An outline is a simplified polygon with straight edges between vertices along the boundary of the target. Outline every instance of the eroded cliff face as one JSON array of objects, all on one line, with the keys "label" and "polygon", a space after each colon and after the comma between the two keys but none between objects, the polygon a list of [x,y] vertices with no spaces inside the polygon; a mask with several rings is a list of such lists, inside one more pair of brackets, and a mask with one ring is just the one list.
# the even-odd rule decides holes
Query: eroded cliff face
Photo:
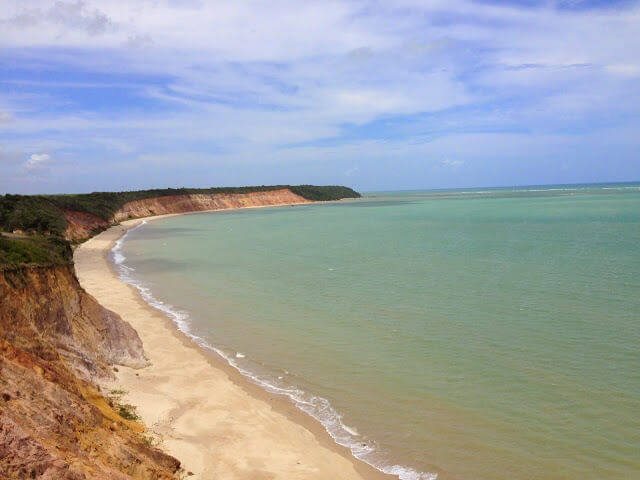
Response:
[{"label": "eroded cliff face", "polygon": [[75,276],[71,264],[51,267],[27,267],[4,271],[0,277],[0,335],[17,347],[29,351],[36,347],[48,359],[46,351],[49,347],[65,359],[78,375],[87,380],[112,376],[110,364],[118,364],[141,368],[146,364],[142,344],[136,331],[116,314],[99,305],[94,298],[82,290]]},{"label": "eroded cliff face", "polygon": [[114,220],[118,222],[132,218],[138,218],[155,215],[235,208],[303,203],[308,203],[309,201],[287,189],[270,191],[246,193],[248,194],[200,194],[160,197],[135,201],[126,203],[114,216]]},{"label": "eroded cliff face", "polygon": [[99,229],[103,229],[109,226],[108,222],[97,216],[88,213],[69,210],[62,210],[67,222],[67,227],[65,231],[65,239],[74,242],[80,241],[91,237],[94,232]]},{"label": "eroded cliff face", "polygon": [[112,376],[111,364],[141,366],[146,363],[141,342],[135,330],[114,313],[103,308],[80,287],[70,265],[56,267],[20,268],[0,272],[0,478],[85,479],[173,479],[180,465],[177,460],[149,446],[139,434],[145,429],[141,424],[125,420],[115,413],[99,392],[93,380]]},{"label": "eroded cliff face", "polygon": [[[145,199],[129,202],[116,212],[112,221],[114,224],[128,219],[167,214],[249,207],[282,205],[302,203],[311,203],[307,199],[292,192],[288,189],[240,194],[199,194],[168,196]],[[66,210],[64,214],[67,221],[65,236],[68,240],[79,241],[89,238],[94,230],[108,226],[107,222],[96,216],[85,213]]]}]

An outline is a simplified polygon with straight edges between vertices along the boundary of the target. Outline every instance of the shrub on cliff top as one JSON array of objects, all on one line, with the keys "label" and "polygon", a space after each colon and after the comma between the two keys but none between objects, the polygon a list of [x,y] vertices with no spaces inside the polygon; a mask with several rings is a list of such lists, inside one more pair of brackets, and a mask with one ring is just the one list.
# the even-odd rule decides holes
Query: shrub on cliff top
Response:
[{"label": "shrub on cliff top", "polygon": [[72,253],[69,243],[58,237],[47,237],[33,236],[25,238],[11,238],[0,235],[0,270],[10,268],[27,265],[59,265],[70,264],[72,261]]},{"label": "shrub on cliff top", "polygon": [[344,186],[323,186],[301,185],[299,186],[291,186],[287,187],[294,193],[312,201],[327,201],[338,200],[346,198],[359,198],[360,194],[352,189]]},{"label": "shrub on cliff top", "polygon": [[16,230],[33,233],[47,233],[55,235],[62,235],[66,227],[66,220],[54,203],[40,196],[10,195],[0,196],[0,229],[9,232]]}]

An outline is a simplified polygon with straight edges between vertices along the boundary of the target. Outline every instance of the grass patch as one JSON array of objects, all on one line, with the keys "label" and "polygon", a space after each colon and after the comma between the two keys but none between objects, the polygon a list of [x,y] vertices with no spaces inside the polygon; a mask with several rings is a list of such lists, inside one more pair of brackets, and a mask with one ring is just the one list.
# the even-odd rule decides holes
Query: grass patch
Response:
[{"label": "grass patch", "polygon": [[146,445],[150,447],[154,447],[156,445],[156,441],[153,436],[141,434],[140,436],[143,443]]},{"label": "grass patch", "polygon": [[124,419],[132,421],[140,421],[141,419],[137,412],[137,408],[133,405],[127,403],[123,403],[122,400],[123,396],[127,393],[125,390],[115,389],[110,391],[109,395],[105,396],[108,404]]},{"label": "grass patch", "polygon": [[[137,408],[133,405],[122,402],[123,397],[128,393],[126,390],[120,389],[112,389],[105,397],[109,405],[124,419],[137,422],[141,422],[141,418],[137,412]],[[140,432],[139,436],[142,442],[149,447],[155,447],[158,443],[156,438],[151,435],[146,435]]]},{"label": "grass patch", "polygon": [[137,413],[136,407],[130,404],[117,404],[116,409],[117,413],[123,418],[127,420],[136,421],[140,421],[140,417]]}]

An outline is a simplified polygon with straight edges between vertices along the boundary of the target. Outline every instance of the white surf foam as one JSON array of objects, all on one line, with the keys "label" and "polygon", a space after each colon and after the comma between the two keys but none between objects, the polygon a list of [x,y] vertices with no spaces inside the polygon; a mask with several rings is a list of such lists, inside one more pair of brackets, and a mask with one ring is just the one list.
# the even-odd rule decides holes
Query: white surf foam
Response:
[{"label": "white surf foam", "polygon": [[[360,435],[356,428],[345,425],[342,421],[342,415],[333,408],[327,399],[309,393],[285,381],[283,376],[256,373],[249,368],[250,359],[242,364],[237,360],[246,359],[246,355],[240,352],[228,353],[221,348],[211,345],[192,331],[189,313],[157,299],[153,295],[150,287],[140,280],[133,277],[134,269],[125,265],[126,256],[122,253],[122,244],[130,232],[143,226],[147,222],[143,220],[141,224],[127,231],[115,244],[112,250],[112,259],[118,269],[120,279],[136,288],[142,297],[149,305],[163,313],[175,323],[179,330],[193,340],[201,347],[214,352],[221,357],[230,365],[251,381],[269,392],[286,396],[301,410],[320,422],[335,442],[350,449],[354,457],[385,473],[397,476],[401,480],[437,480],[437,474],[417,471],[409,467],[381,462],[379,452],[375,442]],[[289,375],[287,370],[284,374]]]},{"label": "white surf foam", "polygon": [[360,436],[359,432],[356,429],[356,428],[348,426],[342,422],[339,423],[341,423],[341,427],[350,434],[354,436]]},{"label": "white surf foam", "polygon": [[122,264],[127,259],[122,253],[121,247],[123,242],[126,238],[132,231],[136,230],[146,224],[146,220],[143,220],[140,224],[126,231],[125,234],[116,241],[114,246],[111,251],[113,260],[116,265],[121,266],[130,271],[135,270]]}]

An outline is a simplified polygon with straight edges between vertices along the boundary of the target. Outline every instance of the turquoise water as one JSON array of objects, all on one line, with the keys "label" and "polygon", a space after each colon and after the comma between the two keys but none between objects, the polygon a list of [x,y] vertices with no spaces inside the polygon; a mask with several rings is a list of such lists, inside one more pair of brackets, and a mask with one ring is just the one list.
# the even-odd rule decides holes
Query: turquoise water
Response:
[{"label": "turquoise water", "polygon": [[215,349],[257,383],[291,397],[299,407],[319,419],[338,442],[350,446],[357,457],[406,479],[542,479],[640,479],[640,185],[617,185],[395,193],[340,203],[209,213],[160,219],[131,231],[115,251],[125,279],[137,284],[149,302],[164,310],[202,345]]}]

